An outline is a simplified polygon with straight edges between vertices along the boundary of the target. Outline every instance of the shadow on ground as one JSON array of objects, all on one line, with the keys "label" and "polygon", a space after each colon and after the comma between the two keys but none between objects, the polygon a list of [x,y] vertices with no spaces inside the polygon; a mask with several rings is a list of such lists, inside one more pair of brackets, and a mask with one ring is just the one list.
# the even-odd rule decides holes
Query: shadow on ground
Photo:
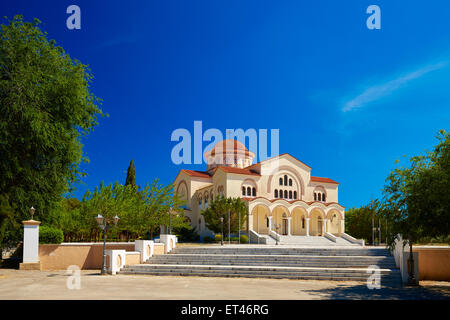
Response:
[{"label": "shadow on ground", "polygon": [[358,284],[353,286],[346,284],[339,284],[334,287],[325,289],[301,290],[304,292],[314,295],[321,295],[326,299],[351,300],[450,300],[450,286],[441,285],[408,287],[382,287],[379,289],[369,289],[366,284]]}]

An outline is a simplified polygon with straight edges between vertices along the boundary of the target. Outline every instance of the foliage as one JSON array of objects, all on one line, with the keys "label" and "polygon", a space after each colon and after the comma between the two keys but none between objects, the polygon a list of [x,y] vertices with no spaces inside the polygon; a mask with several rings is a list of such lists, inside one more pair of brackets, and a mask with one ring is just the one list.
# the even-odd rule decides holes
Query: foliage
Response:
[{"label": "foliage", "polygon": [[450,189],[450,133],[441,130],[437,136],[439,142],[432,151],[427,151],[426,155],[411,157],[409,167],[399,167],[394,169],[386,180],[386,184],[383,190],[383,214],[388,221],[389,226],[392,227],[389,242],[392,246],[396,234],[402,234],[412,242],[424,237],[431,237],[448,236],[450,228],[450,197],[448,193]]},{"label": "foliage", "polygon": [[196,232],[195,228],[192,228],[188,223],[188,225],[181,227],[177,227],[173,228],[173,233],[177,235],[179,243],[180,242],[196,242],[200,241],[200,235]]},{"label": "foliage", "polygon": [[64,239],[63,231],[59,229],[53,227],[45,226],[40,226],[39,231],[39,243],[44,244],[60,244]]},{"label": "foliage", "polygon": [[[240,198],[227,198],[218,196],[215,200],[212,200],[208,208],[202,211],[202,214],[204,217],[206,225],[209,229],[215,233],[222,233],[222,223],[220,219],[222,216],[223,220],[223,229],[224,233],[228,233],[229,227],[229,223],[231,228],[231,232],[237,232],[242,226],[247,217],[248,211],[247,207],[244,201]],[[230,212],[230,218],[229,220],[228,212]],[[240,216],[240,222],[239,219],[239,214]]]},{"label": "foliage", "polygon": [[214,238],[215,241],[217,242],[221,242],[222,240],[222,235],[220,234],[216,234]]},{"label": "foliage", "polygon": [[203,242],[207,243],[211,243],[215,241],[215,240],[214,238],[209,236],[205,236],[204,238],[203,236]]},{"label": "foliage", "polygon": [[240,238],[240,242],[241,244],[245,244],[249,242],[248,236],[246,235],[241,235]]},{"label": "foliage", "polygon": [[0,171],[2,175],[0,182],[0,193],[4,207],[6,200],[14,211],[14,224],[10,217],[6,219],[7,226],[2,224],[1,237],[7,236],[6,241],[14,240],[20,232],[20,221],[29,218],[29,208],[33,205],[36,209],[36,214],[44,216],[58,205],[62,194],[72,190],[73,185],[85,174],[79,170],[79,165],[88,159],[83,156],[81,140],[97,125],[97,118],[104,115],[99,108],[100,100],[91,93],[90,86],[93,76],[87,66],[72,58],[53,40],[47,40],[47,33],[42,32],[39,27],[40,22],[37,18],[32,22],[24,22],[22,16],[16,16],[0,26],[0,155]]},{"label": "foliage", "polygon": [[132,159],[127,170],[127,175],[126,179],[125,186],[129,185],[136,186],[135,179],[136,174],[135,169],[134,162]]},{"label": "foliage", "polygon": [[[386,236],[386,221],[381,211],[381,205],[378,200],[376,200],[359,208],[351,208],[347,210],[345,216],[346,232],[352,236],[359,239],[364,239],[365,243],[372,244],[372,223],[376,229],[374,233],[374,241],[379,243],[381,242],[385,242]],[[379,232],[378,228],[381,228],[381,240]]]}]

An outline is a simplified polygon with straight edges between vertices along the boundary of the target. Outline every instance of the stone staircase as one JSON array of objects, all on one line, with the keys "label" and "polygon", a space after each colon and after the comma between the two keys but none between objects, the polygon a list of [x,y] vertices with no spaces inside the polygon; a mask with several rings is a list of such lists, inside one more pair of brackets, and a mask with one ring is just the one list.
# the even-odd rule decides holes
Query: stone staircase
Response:
[{"label": "stone staircase", "polygon": [[388,255],[387,249],[354,247],[314,248],[288,246],[256,245],[227,245],[225,246],[176,247],[170,254],[154,256],[143,264],[125,266],[119,274],[132,274],[192,276],[235,277],[322,280],[345,280],[366,281],[371,273],[368,273],[368,266],[375,265],[380,268],[381,286],[401,286],[400,271],[396,268],[394,258]]}]

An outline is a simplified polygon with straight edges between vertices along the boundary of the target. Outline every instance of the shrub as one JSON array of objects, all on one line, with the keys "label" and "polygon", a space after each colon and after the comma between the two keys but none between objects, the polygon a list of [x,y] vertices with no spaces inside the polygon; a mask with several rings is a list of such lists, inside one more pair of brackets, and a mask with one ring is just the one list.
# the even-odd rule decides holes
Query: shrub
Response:
[{"label": "shrub", "polygon": [[248,243],[248,239],[249,240],[247,235],[241,235],[240,238],[240,243]]},{"label": "shrub", "polygon": [[64,239],[63,231],[59,229],[53,227],[45,226],[41,226],[39,229],[39,243],[44,244],[60,244]]},{"label": "shrub", "polygon": [[220,234],[216,234],[214,238],[215,241],[217,242],[221,242],[222,238],[222,235]]},{"label": "shrub", "polygon": [[203,236],[203,240],[205,243],[209,243],[214,242],[214,239],[213,238],[209,236],[205,236],[204,238]]}]

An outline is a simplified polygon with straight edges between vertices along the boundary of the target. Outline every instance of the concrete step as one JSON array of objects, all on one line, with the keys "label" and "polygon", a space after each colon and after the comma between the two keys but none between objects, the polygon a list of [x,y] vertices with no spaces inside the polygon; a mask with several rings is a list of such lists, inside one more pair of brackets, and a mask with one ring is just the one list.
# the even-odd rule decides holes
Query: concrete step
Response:
[{"label": "concrete step", "polygon": [[[134,265],[132,266],[127,266],[120,271],[121,274],[138,274],[161,275],[175,275],[182,276],[186,275],[197,276],[241,277],[262,278],[308,279],[323,280],[355,280],[366,281],[369,276],[366,268],[354,268],[350,269],[340,268],[298,268],[242,266],[238,267],[230,266],[219,266],[213,265],[207,266],[199,265],[195,266],[191,265]],[[380,269],[381,279],[382,283],[389,283],[400,284],[399,270],[384,269]]]},{"label": "concrete step", "polygon": [[244,255],[310,255],[323,256],[321,255],[330,256],[387,256],[388,254],[387,249],[368,249],[358,248],[340,249],[328,248],[326,249],[322,248],[318,249],[312,248],[285,248],[277,246],[270,248],[264,248],[258,247],[252,248],[246,247],[240,248],[223,246],[225,247],[218,247],[213,246],[209,247],[198,247],[192,248],[188,247],[176,248],[170,254],[221,254]]}]

